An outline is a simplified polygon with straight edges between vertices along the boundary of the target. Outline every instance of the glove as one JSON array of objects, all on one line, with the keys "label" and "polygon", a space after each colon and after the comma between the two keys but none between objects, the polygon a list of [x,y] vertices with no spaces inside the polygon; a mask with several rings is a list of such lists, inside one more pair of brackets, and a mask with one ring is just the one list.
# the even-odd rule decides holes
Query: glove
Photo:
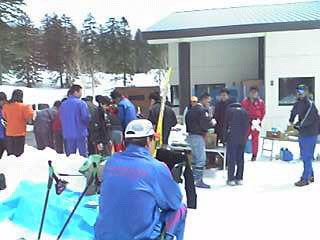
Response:
[{"label": "glove", "polygon": [[217,122],[214,118],[213,120],[212,118],[211,123],[213,126],[216,126]]},{"label": "glove", "polygon": [[261,125],[260,127],[261,122],[258,118],[257,120],[253,120],[252,123],[252,130],[255,130],[259,132],[261,131]]}]

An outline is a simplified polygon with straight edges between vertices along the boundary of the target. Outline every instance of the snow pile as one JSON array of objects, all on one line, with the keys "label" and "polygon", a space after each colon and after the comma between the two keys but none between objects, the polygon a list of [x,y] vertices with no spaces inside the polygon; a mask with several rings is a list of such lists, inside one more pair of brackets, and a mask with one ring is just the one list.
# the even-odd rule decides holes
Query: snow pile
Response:
[{"label": "snow pile", "polygon": [[[316,219],[320,214],[320,209],[318,205],[319,188],[318,177],[320,171],[318,162],[314,163],[314,168],[316,176],[316,182],[309,186],[301,188],[294,187],[293,183],[298,180],[302,171],[302,162],[294,162],[288,163],[280,161],[273,161],[261,160],[253,163],[247,160],[251,157],[247,154],[245,167],[244,186],[232,187],[226,186],[226,171],[206,170],[204,181],[212,185],[212,190],[197,189],[198,199],[198,210],[189,210],[186,226],[185,240],[201,239],[205,240],[216,239],[226,240],[237,239],[255,240],[286,239],[315,239],[318,234],[318,223]],[[27,145],[25,154],[19,158],[13,157],[6,157],[0,161],[0,172],[4,172],[7,179],[8,189],[0,192],[0,201],[4,200],[12,194],[21,180],[29,180],[35,182],[46,182],[48,177],[48,160],[52,160],[56,172],[76,174],[84,159],[77,155],[68,158],[63,155],[56,154],[53,150],[47,149],[43,151],[39,151]],[[9,221],[0,222],[0,228],[6,240],[15,240],[22,235],[28,239],[36,239],[36,234],[16,226]],[[84,177],[69,177],[69,186],[73,191],[83,191],[85,181]],[[56,238],[44,234],[43,239],[51,240]],[[287,143],[287,147],[293,149],[295,145]],[[180,185],[183,193],[184,186]],[[43,198],[45,196],[34,196]]]}]

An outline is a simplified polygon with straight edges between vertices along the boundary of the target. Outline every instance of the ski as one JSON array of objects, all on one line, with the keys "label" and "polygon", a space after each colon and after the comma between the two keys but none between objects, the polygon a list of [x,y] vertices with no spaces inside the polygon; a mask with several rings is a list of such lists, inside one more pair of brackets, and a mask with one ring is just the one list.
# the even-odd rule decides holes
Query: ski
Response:
[{"label": "ski", "polygon": [[165,80],[162,85],[161,90],[161,104],[160,111],[157,123],[156,133],[156,137],[153,143],[152,152],[152,156],[155,157],[156,157],[157,150],[163,143],[162,135],[163,127],[163,120],[165,107],[166,101],[167,96],[169,91],[169,87],[172,76],[173,71],[171,67],[170,67],[167,73],[166,79]]}]

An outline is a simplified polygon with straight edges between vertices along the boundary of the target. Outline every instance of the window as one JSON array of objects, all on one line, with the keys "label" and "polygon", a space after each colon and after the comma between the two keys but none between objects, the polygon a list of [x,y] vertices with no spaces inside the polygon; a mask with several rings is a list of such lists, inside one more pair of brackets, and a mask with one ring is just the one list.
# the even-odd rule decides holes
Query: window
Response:
[{"label": "window", "polygon": [[209,93],[212,98],[213,101],[217,101],[218,99],[219,93],[220,95],[220,90],[226,86],[225,84],[201,84],[199,85],[195,85],[195,94],[197,97],[201,97],[201,95],[205,93]]},{"label": "window", "polygon": [[293,105],[296,101],[296,89],[297,85],[301,84],[305,84],[309,89],[310,98],[314,101],[315,85],[315,78],[313,77],[301,77],[297,78],[279,78],[279,106],[288,106]]},{"label": "window", "polygon": [[177,85],[172,85],[170,91],[171,89],[171,102],[173,106],[179,106],[179,86]]}]

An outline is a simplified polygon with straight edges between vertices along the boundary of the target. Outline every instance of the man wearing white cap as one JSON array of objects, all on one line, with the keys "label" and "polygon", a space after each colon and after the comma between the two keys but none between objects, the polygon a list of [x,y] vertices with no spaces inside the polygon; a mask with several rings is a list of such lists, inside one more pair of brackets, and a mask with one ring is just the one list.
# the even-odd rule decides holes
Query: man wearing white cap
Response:
[{"label": "man wearing white cap", "polygon": [[178,240],[183,240],[185,220],[186,218],[186,208],[182,201],[182,196],[178,185],[173,179],[167,166],[151,156],[150,151],[154,133],[152,122],[142,119],[130,121],[125,131],[125,135],[127,148],[124,152],[114,154],[105,165],[101,190],[99,214],[95,226],[95,240],[130,240],[159,239],[161,233],[165,225],[166,240],[171,240],[175,238]]}]

